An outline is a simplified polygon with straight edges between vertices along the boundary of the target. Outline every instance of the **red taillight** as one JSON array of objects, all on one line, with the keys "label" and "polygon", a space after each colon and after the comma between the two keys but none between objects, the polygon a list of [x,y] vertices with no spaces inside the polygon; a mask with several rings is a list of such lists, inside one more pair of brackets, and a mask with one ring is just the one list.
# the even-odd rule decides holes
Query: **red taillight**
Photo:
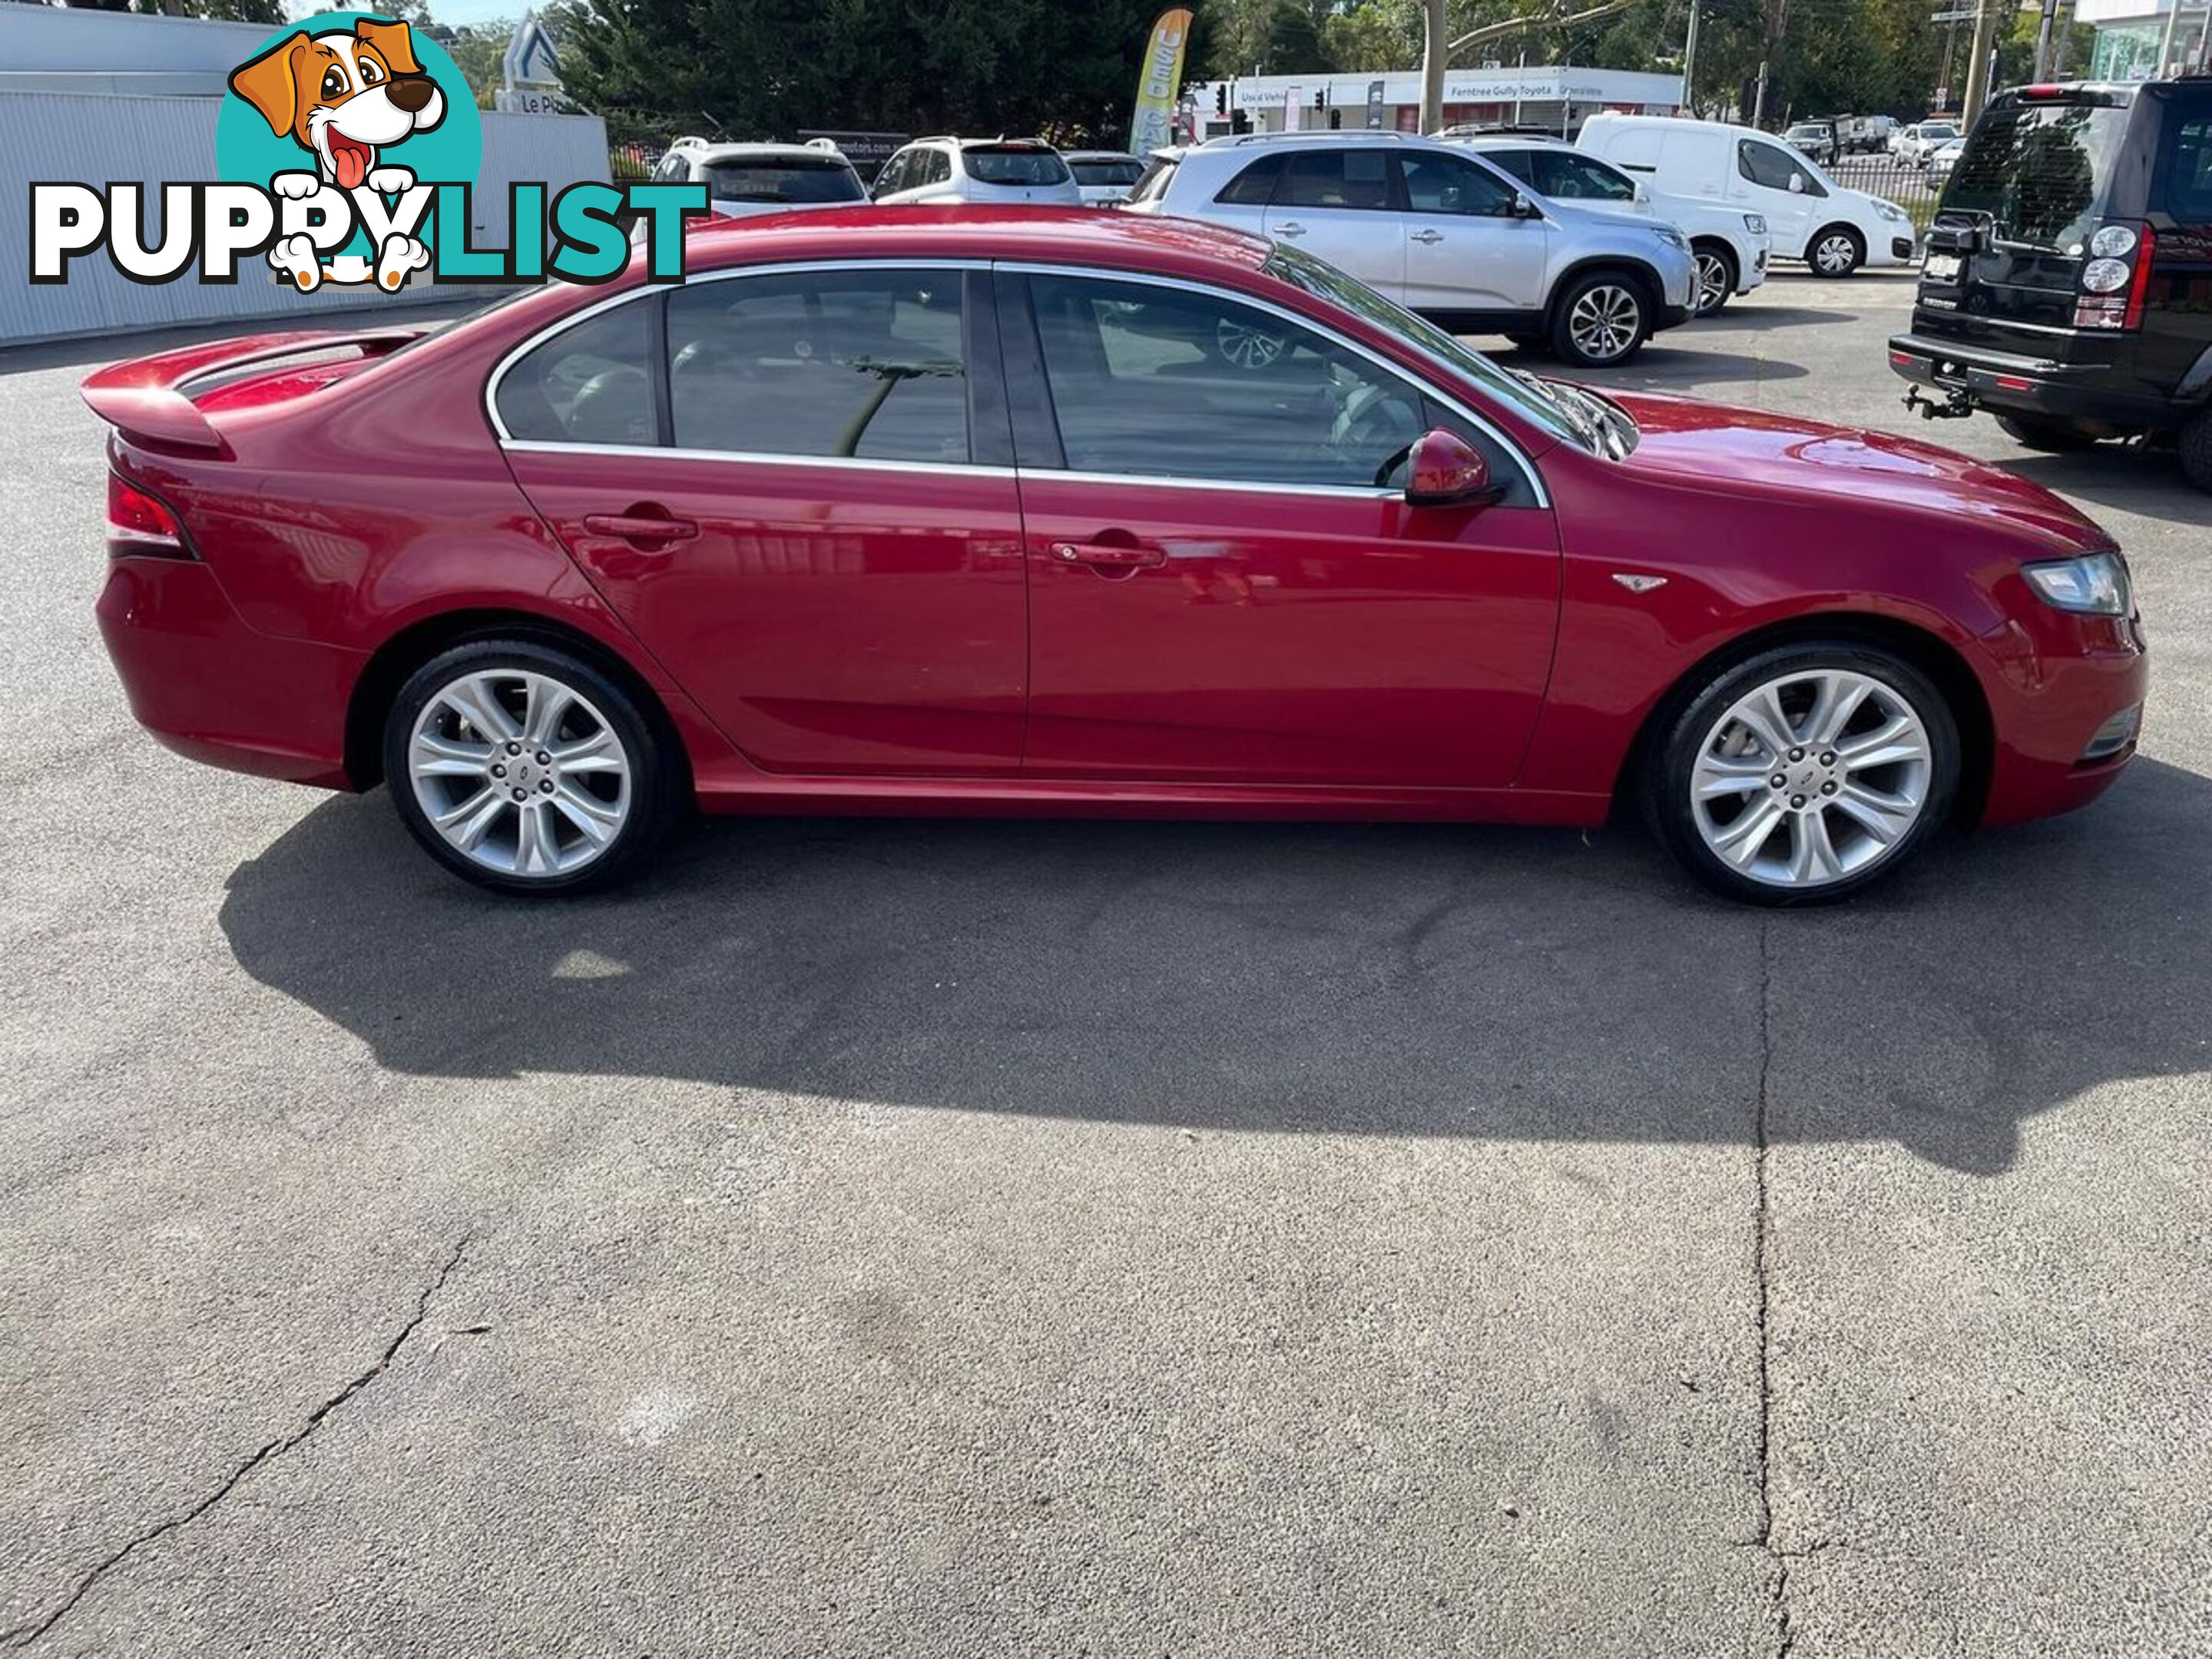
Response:
[{"label": "red taillight", "polygon": [[2133,277],[2129,289],[2124,328],[2131,331],[2140,326],[2155,254],[2155,235],[2151,226],[2146,222],[2139,228],[2137,245],[2134,252],[2136,262]]},{"label": "red taillight", "polygon": [[108,478],[106,538],[110,556],[189,557],[181,527],[169,507],[158,498],[112,471]]}]

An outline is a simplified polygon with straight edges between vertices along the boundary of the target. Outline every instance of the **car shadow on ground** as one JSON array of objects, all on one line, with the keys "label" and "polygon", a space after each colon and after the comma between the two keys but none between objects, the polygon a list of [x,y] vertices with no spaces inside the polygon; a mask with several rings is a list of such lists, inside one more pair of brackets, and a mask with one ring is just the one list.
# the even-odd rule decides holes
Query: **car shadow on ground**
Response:
[{"label": "car shadow on ground", "polygon": [[2097,505],[2179,524],[2202,526],[2212,523],[2212,495],[2192,486],[2182,472],[2177,457],[2169,451],[2149,450],[2139,444],[2106,443],[2084,452],[2058,455],[2026,452],[1997,463],[2004,469],[2051,490]]},{"label": "car shadow on ground", "polygon": [[726,819],[701,825],[656,874],[616,895],[532,905],[498,900],[453,882],[406,840],[381,794],[328,800],[233,875],[220,922],[243,969],[367,1043],[392,1070],[463,1078],[548,1073],[662,1078],[870,1102],[1227,1130],[1639,1142],[1747,1142],[1770,1073],[1775,1139],[1895,1139],[1950,1168],[1995,1174],[2012,1165],[2021,1121],[2105,1081],[2204,1067],[2212,995],[2212,783],[2191,773],[2141,762],[2104,804],[2067,819],[1960,842],[1854,906],[1770,914],[1706,900],[1638,836],[1420,826]]},{"label": "car shadow on ground", "polygon": [[1826,323],[1849,323],[1859,320],[1857,313],[1813,307],[1766,304],[1739,300],[1714,317],[1684,325],[1691,329],[1736,328],[1756,330]]}]

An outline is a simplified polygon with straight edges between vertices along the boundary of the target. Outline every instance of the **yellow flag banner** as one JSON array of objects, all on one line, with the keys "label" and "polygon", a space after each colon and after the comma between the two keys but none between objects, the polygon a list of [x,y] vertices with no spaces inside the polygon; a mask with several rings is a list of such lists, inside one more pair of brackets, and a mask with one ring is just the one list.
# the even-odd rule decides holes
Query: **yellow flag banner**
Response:
[{"label": "yellow flag banner", "polygon": [[1165,10],[1154,24],[1144,58],[1129,147],[1132,153],[1143,156],[1173,142],[1173,120],[1192,18],[1189,9]]}]

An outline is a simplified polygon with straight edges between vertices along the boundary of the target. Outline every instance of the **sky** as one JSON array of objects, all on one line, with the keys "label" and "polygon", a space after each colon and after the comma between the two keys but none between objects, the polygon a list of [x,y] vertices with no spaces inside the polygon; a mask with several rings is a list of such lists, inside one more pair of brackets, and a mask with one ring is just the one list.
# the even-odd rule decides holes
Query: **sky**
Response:
[{"label": "sky", "polygon": [[[520,0],[432,0],[431,15],[436,22],[458,26],[519,18],[529,7]],[[332,0],[286,0],[287,16],[295,20],[313,13],[331,9]]]}]

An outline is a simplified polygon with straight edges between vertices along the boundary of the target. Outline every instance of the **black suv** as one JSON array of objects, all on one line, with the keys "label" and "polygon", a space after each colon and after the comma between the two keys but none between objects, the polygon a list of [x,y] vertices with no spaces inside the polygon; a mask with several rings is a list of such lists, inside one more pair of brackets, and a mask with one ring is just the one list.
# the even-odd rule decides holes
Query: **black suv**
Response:
[{"label": "black suv", "polygon": [[2083,448],[2102,439],[2148,435],[2178,441],[2186,476],[2212,490],[2212,78],[2161,82],[2033,86],[1998,94],[1973,128],[1948,184],[1928,240],[1911,331],[1889,341],[1890,366],[1915,386],[1905,401],[1929,415],[1964,415],[1985,406],[2021,443],[2051,452]]}]

